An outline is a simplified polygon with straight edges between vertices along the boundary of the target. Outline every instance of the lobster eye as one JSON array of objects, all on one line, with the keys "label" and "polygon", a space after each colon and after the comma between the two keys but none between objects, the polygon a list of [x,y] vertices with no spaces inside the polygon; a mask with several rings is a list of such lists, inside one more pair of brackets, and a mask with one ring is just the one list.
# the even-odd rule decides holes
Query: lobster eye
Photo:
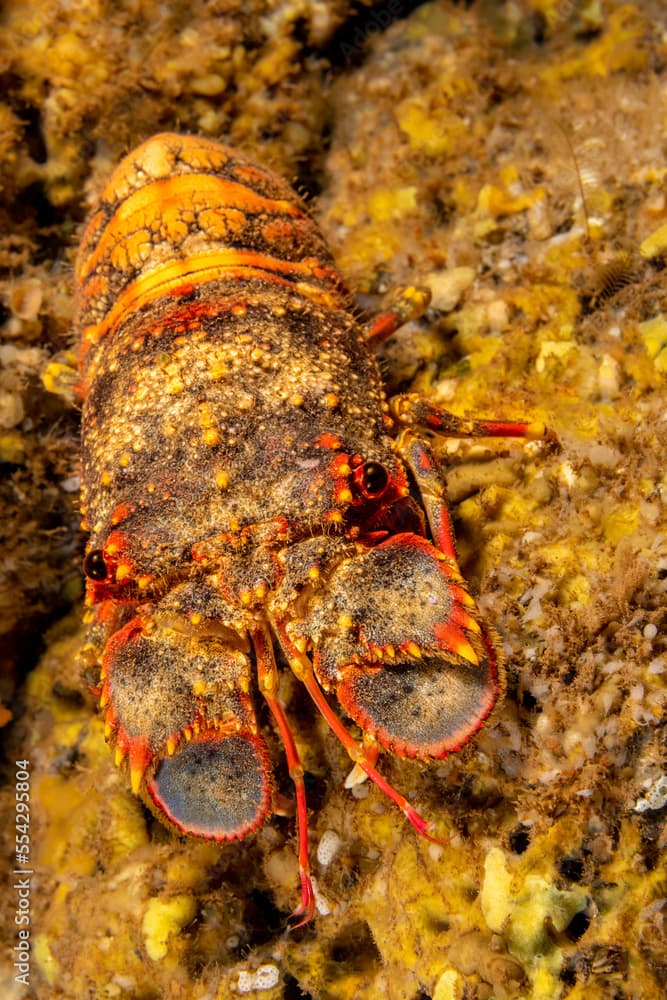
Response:
[{"label": "lobster eye", "polygon": [[389,480],[389,475],[385,467],[379,463],[371,460],[366,462],[355,471],[355,483],[364,497],[368,499],[375,499],[382,495],[387,487]]},{"label": "lobster eye", "polygon": [[84,558],[83,569],[86,576],[91,580],[99,582],[105,580],[108,574],[108,570],[104,558],[103,550],[99,549],[95,549],[90,551]]}]

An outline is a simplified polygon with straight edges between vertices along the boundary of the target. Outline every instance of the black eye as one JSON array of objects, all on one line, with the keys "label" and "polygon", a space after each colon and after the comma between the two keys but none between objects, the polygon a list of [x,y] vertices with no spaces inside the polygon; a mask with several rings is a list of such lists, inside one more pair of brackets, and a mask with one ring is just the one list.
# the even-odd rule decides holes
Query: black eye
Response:
[{"label": "black eye", "polygon": [[102,549],[97,549],[89,552],[85,557],[83,565],[83,569],[86,576],[93,581],[102,581],[106,579],[108,572]]},{"label": "black eye", "polygon": [[367,461],[355,471],[355,482],[363,496],[369,499],[374,499],[382,495],[387,487],[389,480],[389,476],[387,471],[384,466],[375,461]]}]

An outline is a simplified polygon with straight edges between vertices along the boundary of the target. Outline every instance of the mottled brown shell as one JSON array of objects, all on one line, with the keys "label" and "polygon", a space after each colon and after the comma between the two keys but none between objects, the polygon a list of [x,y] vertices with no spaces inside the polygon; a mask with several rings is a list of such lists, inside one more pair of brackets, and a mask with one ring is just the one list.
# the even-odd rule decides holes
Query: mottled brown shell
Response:
[{"label": "mottled brown shell", "polygon": [[137,578],[167,574],[180,564],[183,551],[197,541],[277,518],[287,519],[293,536],[319,532],[333,512],[345,508],[341,477],[335,475],[335,452],[355,452],[396,470],[389,439],[383,434],[381,379],[358,326],[345,309],[344,294],[321,235],[287,185],[225,147],[199,139],[166,135],[155,137],[128,157],[113,175],[83,236],[77,267],[82,386],[84,395],[83,500],[93,548],[103,545],[112,529],[121,526],[124,541],[121,563]]}]

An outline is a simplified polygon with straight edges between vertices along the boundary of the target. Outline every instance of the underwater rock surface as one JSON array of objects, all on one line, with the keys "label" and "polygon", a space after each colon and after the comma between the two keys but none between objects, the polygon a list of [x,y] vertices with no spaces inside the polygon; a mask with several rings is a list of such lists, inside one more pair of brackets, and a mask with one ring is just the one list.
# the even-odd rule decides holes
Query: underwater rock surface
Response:
[{"label": "underwater rock surface", "polygon": [[[3,542],[0,595],[3,854],[8,874],[14,869],[15,764],[30,761],[31,985],[15,981],[16,895],[3,893],[0,985],[7,998],[202,998],[452,1000],[658,998],[667,975],[665,847],[665,701],[667,606],[667,23],[662,3],[579,2],[456,3],[168,3],[71,4],[8,1],[0,16],[0,281],[0,505]],[[236,144],[318,197],[311,203],[349,285],[369,309],[394,285],[429,284],[434,298],[425,317],[400,331],[380,350],[389,392],[410,388],[459,414],[545,421],[558,434],[560,449],[518,442],[434,442],[445,465],[462,566],[505,649],[509,682],[506,700],[474,742],[434,768],[381,757],[380,770],[450,841],[431,845],[368,783],[345,789],[350,761],[289,677],[283,692],[310,777],[311,834],[319,913],[308,928],[285,934],[298,880],[291,818],[277,817],[247,841],[224,846],[173,838],[146,812],[116,769],[76,656],[81,641],[80,538],[77,532],[77,410],[68,395],[72,260],[86,208],[123,152],[153,132],[164,129],[198,132]],[[292,794],[276,737],[271,739],[281,791]]]}]

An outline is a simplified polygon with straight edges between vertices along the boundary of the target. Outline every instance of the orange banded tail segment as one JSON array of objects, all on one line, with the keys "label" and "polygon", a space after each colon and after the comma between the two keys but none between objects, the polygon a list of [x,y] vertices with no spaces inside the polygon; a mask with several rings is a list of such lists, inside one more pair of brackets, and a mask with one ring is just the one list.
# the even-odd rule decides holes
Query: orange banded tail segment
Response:
[{"label": "orange banded tail segment", "polygon": [[200,136],[169,133],[160,133],[148,139],[134,150],[113,172],[100,197],[101,204],[111,206],[124,199],[147,182],[189,173],[204,174],[217,174],[233,177],[269,197],[288,197],[295,201],[293,190],[277,175],[244,157],[237,150]]},{"label": "orange banded tail segment", "polygon": [[121,202],[106,223],[103,239],[99,239],[79,268],[77,278],[81,282],[98,269],[110,263],[114,267],[140,267],[144,262],[143,257],[131,255],[139,248],[139,239],[144,239],[147,246],[165,241],[174,246],[180,245],[187,237],[228,238],[241,231],[245,222],[257,216],[282,217],[304,220],[304,214],[298,207],[285,200],[268,199],[235,182],[214,176],[190,174],[152,182],[134,192]]},{"label": "orange banded tail segment", "polygon": [[80,332],[83,344],[90,345],[99,342],[112,330],[117,329],[127,316],[161,298],[169,298],[174,306],[183,294],[191,296],[195,288],[202,288],[212,282],[261,279],[286,286],[296,286],[301,293],[331,308],[341,308],[343,295],[322,287],[329,277],[329,269],[321,266],[317,260],[292,263],[252,252],[232,249],[221,249],[216,251],[204,252],[185,259],[168,260],[155,269],[140,273],[118,296],[100,321],[83,327]]},{"label": "orange banded tail segment", "polygon": [[142,308],[144,291],[150,302],[163,295],[167,299],[186,283],[196,286],[218,279],[247,282],[259,277],[296,285],[298,292],[326,305],[343,306],[348,295],[335,271],[331,255],[320,232],[288,184],[231,150],[195,137],[164,134],[147,141],[120,164],[84,232],[77,261],[77,330],[89,344],[99,342],[128,312]]}]

